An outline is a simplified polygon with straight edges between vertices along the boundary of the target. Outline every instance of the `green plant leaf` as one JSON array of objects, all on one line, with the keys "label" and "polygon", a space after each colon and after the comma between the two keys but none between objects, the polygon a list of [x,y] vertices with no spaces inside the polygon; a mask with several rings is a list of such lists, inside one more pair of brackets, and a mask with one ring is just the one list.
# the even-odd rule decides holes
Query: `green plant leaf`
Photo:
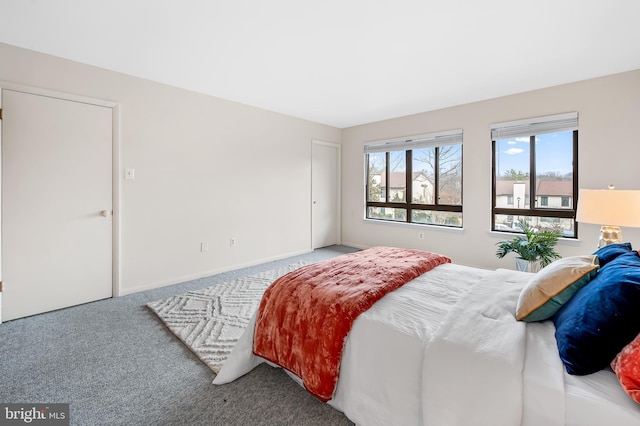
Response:
[{"label": "green plant leaf", "polygon": [[533,261],[540,260],[542,267],[546,266],[554,260],[562,257],[554,248],[561,236],[560,232],[548,231],[538,231],[533,228],[524,220],[520,220],[519,225],[523,231],[523,235],[519,235],[513,239],[496,243],[498,247],[496,254],[497,258],[502,258],[511,253],[515,253],[517,257],[527,261]]}]

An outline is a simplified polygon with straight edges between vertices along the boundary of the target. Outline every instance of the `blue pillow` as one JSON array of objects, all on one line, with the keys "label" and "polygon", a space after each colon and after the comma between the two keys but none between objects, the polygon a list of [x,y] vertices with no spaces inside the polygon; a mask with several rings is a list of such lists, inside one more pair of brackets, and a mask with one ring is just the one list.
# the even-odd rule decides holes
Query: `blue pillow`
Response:
[{"label": "blue pillow", "polygon": [[622,254],[630,252],[632,249],[631,243],[618,243],[607,245],[598,249],[594,254],[598,256],[600,267],[602,267]]},{"label": "blue pillow", "polygon": [[582,289],[558,311],[554,318],[557,344],[560,356],[569,374],[584,375],[596,372],[608,366],[615,356],[640,333],[640,258],[637,251],[630,251],[617,257],[602,267],[594,279]]}]

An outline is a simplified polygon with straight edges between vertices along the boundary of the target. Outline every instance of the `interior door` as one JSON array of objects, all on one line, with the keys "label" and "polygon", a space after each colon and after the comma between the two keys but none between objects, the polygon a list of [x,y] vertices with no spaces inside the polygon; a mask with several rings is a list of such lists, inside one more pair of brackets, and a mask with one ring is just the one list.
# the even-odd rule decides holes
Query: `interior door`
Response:
[{"label": "interior door", "polygon": [[313,141],[312,146],[312,245],[313,249],[340,243],[340,145],[317,141]]},{"label": "interior door", "polygon": [[112,297],[112,108],[74,101],[4,89],[2,93],[2,241],[3,321],[105,298]]}]

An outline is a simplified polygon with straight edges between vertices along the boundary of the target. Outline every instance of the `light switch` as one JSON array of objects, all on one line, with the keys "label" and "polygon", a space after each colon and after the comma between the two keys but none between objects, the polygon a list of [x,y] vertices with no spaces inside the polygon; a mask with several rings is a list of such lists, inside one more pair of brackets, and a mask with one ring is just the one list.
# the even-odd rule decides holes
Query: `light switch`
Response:
[{"label": "light switch", "polygon": [[133,168],[125,168],[124,178],[127,180],[134,180],[135,178],[135,169]]}]

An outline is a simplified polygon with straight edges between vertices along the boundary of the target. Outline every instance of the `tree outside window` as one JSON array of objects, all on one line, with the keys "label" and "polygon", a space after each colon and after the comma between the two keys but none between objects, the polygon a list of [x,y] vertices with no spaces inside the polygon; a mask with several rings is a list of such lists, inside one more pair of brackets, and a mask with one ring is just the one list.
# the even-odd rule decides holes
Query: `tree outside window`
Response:
[{"label": "tree outside window", "polygon": [[522,219],[534,228],[541,230],[554,230],[562,233],[564,237],[576,237],[575,208],[577,192],[577,146],[578,142],[577,113],[568,120],[564,114],[561,120],[535,119],[523,126],[519,135],[517,125],[506,125],[502,127],[506,134],[504,138],[499,131],[492,129],[493,143],[493,171],[492,230],[501,231],[519,231],[516,224]]},{"label": "tree outside window", "polygon": [[367,171],[367,184],[366,217],[372,219],[456,227],[462,227],[462,135],[460,131],[457,142],[452,144],[450,136],[445,144],[439,144],[432,138],[419,138],[375,144],[365,147]]}]

